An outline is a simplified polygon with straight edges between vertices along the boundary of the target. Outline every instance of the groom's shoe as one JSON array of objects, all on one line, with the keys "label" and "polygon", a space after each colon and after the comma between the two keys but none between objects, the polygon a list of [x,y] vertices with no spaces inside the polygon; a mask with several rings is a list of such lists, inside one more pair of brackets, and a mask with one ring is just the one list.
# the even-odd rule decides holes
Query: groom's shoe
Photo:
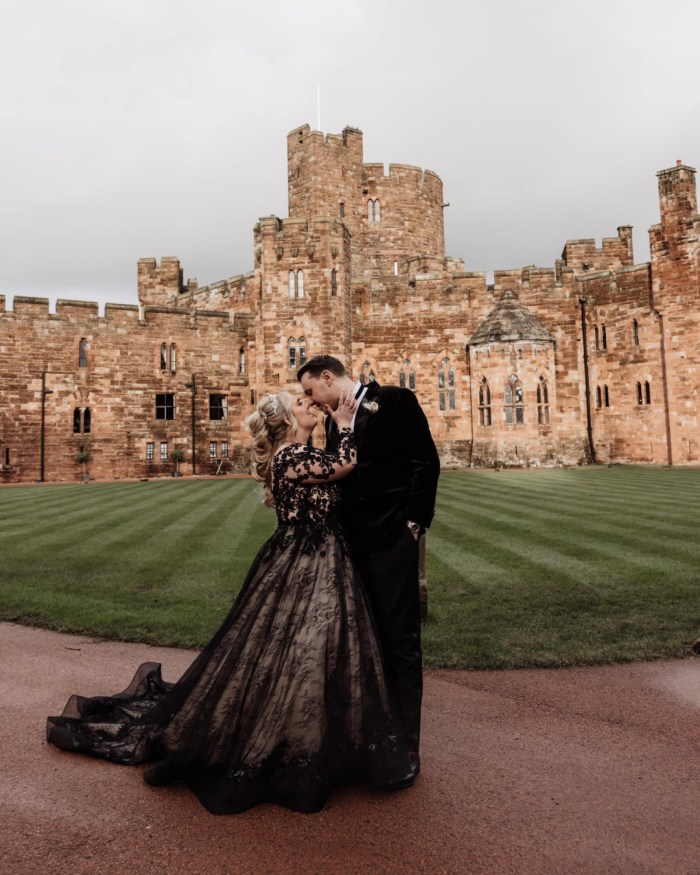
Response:
[{"label": "groom's shoe", "polygon": [[418,751],[411,751],[409,754],[409,769],[407,773],[399,779],[390,782],[384,785],[384,789],[389,790],[401,790],[413,786],[420,771],[420,757]]}]

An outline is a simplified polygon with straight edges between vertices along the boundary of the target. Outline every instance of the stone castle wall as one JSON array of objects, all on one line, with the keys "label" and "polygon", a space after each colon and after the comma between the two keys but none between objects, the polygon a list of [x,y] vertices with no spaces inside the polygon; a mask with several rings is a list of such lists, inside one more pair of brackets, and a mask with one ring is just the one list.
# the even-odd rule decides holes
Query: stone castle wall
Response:
[{"label": "stone castle wall", "polygon": [[[187,459],[182,471],[192,471],[192,390],[186,386],[196,373],[195,417],[197,470],[212,474],[221,460],[222,442],[228,442],[228,459],[222,463],[225,471],[248,465],[240,421],[251,409],[248,375],[239,373],[237,351],[243,347],[254,363],[254,321],[232,317],[227,312],[181,311],[147,305],[142,320],[137,305],[106,305],[104,318],[99,316],[97,303],[58,301],[56,314],[49,313],[48,299],[15,297],[13,311],[5,311],[4,298],[0,298],[0,385],[3,394],[0,418],[0,480],[30,482],[40,479],[42,371],[45,375],[44,430],[44,480],[76,480],[82,472],[74,457],[82,449],[92,454],[87,469],[94,478],[140,477],[171,473],[175,467],[169,452],[182,448]],[[224,394],[228,397],[228,421],[209,419],[209,395]],[[175,418],[171,421],[156,419],[156,394],[173,394]],[[81,339],[86,343],[86,364],[81,368],[79,353]],[[167,345],[167,368],[161,369],[161,345]],[[80,412],[81,429],[74,434],[75,410]],[[154,461],[147,461],[147,443],[154,444]],[[90,433],[83,430],[86,409],[90,411]],[[160,461],[161,443],[167,444],[167,460]],[[216,459],[210,459],[210,445],[216,443]],[[171,366],[171,348],[175,349],[174,370]]]},{"label": "stone castle wall", "polygon": [[[496,271],[490,285],[484,273],[465,271],[463,259],[445,256],[442,182],[434,173],[405,165],[364,163],[362,133],[353,127],[327,137],[303,125],[288,135],[289,218],[263,217],[253,227],[253,269],[203,287],[185,278],[178,258],[141,259],[138,264],[139,307],[108,305],[102,318],[95,303],[60,301],[54,314],[45,299],[17,297],[10,312],[0,297],[0,479],[31,482],[41,477],[42,372],[44,377],[44,480],[76,480],[82,472],[74,457],[81,447],[91,453],[89,472],[95,478],[169,475],[174,467],[169,452],[182,448],[184,474],[193,471],[192,386],[194,374],[194,467],[200,472],[248,470],[244,421],[261,392],[298,389],[294,373],[303,360],[321,352],[337,355],[356,377],[412,387],[427,415],[444,464],[530,466],[625,462],[692,464],[700,462],[700,320],[699,231],[694,170],[682,164],[658,173],[661,221],[651,229],[651,263],[634,265],[631,226],[620,225],[617,237],[568,241],[554,267]],[[174,420],[156,418],[156,395],[173,395]],[[229,407],[226,419],[211,418],[210,395],[225,395]],[[84,410],[90,409],[91,432],[74,431],[75,410],[84,425]],[[508,410],[508,389],[519,388],[522,410]],[[498,322],[499,313],[518,312],[521,323]],[[479,392],[488,386],[488,416]],[[160,461],[160,444],[167,444],[168,460]],[[160,366],[163,345],[169,355],[165,369]],[[85,362],[79,360],[80,340],[85,341]]]}]

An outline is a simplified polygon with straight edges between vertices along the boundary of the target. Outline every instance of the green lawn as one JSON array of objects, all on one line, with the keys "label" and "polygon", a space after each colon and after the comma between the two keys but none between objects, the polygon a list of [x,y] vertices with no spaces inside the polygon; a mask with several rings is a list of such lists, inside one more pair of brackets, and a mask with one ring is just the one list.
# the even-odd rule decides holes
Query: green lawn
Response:
[{"label": "green lawn", "polygon": [[[425,664],[435,667],[492,667],[555,666],[654,658],[687,653],[687,644],[700,634],[700,471],[634,468],[446,473],[441,478],[437,515],[428,537],[429,620],[424,630]],[[258,485],[249,480],[207,480],[0,489],[0,618],[69,631],[93,633],[107,637],[172,645],[198,646],[206,643],[225,615],[259,547],[274,529],[274,514],[261,505]]]}]

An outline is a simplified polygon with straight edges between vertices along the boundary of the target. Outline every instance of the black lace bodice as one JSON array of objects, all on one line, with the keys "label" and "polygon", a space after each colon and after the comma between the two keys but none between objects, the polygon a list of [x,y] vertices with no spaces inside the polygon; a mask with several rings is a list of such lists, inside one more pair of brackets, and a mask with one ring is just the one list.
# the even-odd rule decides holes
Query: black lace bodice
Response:
[{"label": "black lace bodice", "polygon": [[337,470],[339,466],[356,463],[356,446],[354,434],[351,428],[341,428],[337,452],[327,452],[299,443],[291,444],[278,451],[272,462],[272,488],[279,526],[300,522],[320,523],[338,515],[340,503],[340,489],[337,481],[325,483]]}]

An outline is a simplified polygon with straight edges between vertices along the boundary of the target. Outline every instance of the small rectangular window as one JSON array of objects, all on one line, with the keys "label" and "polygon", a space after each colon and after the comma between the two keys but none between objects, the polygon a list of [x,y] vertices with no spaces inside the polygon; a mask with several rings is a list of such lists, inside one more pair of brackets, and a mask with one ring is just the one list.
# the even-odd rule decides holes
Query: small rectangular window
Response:
[{"label": "small rectangular window", "polygon": [[345,214],[345,210],[344,208],[345,206],[343,202],[340,202],[339,207],[339,214],[341,218],[344,218]]},{"label": "small rectangular window", "polygon": [[223,459],[227,459],[228,457],[228,442],[226,441],[222,441],[221,444],[221,458]]},{"label": "small rectangular window", "polygon": [[156,419],[163,420],[174,420],[174,394],[170,393],[156,393]]},{"label": "small rectangular window", "polygon": [[10,449],[6,447],[5,452],[5,465],[8,466],[10,465]]},{"label": "small rectangular window", "polygon": [[217,457],[217,442],[211,441],[209,445],[209,454],[211,459],[215,460]]},{"label": "small rectangular window", "polygon": [[524,409],[521,407],[516,407],[516,424],[524,424]]},{"label": "small rectangular window", "polygon": [[167,442],[160,442],[160,457],[161,461],[167,461],[168,457],[168,446]]},{"label": "small rectangular window", "polygon": [[439,407],[440,411],[445,411],[446,407],[446,403],[445,392],[439,392]]},{"label": "small rectangular window", "polygon": [[91,433],[91,412],[90,408],[85,408],[83,415],[83,433],[87,434]]},{"label": "small rectangular window", "polygon": [[456,411],[456,402],[455,391],[449,391],[448,396],[449,394],[449,409],[452,411]]},{"label": "small rectangular window", "polygon": [[149,441],[146,445],[146,460],[150,462],[154,461],[154,443]]},{"label": "small rectangular window", "polygon": [[398,263],[396,260],[394,263],[394,275],[398,275]]},{"label": "small rectangular window", "polygon": [[227,395],[221,394],[210,394],[210,420],[218,421],[227,419]]},{"label": "small rectangular window", "polygon": [[255,390],[251,389],[250,394],[250,402],[251,406],[255,406],[256,400]]}]

